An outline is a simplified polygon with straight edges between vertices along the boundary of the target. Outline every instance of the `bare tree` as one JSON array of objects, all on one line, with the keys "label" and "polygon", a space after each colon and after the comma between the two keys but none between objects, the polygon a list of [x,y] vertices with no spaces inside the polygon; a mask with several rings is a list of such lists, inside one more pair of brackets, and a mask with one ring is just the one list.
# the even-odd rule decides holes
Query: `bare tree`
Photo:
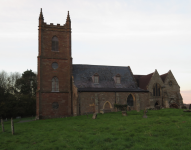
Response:
[{"label": "bare tree", "polygon": [[16,82],[17,79],[21,78],[21,74],[18,72],[16,72],[12,73],[12,72],[8,74],[8,73],[3,70],[3,71],[0,72],[0,87],[4,89],[6,92],[10,92],[11,94],[15,94],[15,90],[19,91],[17,90],[19,90],[18,87],[15,86]]}]

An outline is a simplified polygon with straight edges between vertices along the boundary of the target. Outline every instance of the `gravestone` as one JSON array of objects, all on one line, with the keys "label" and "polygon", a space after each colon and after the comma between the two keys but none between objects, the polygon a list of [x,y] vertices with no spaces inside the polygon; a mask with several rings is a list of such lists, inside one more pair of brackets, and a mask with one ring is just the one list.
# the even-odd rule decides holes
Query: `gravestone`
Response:
[{"label": "gravestone", "polygon": [[188,108],[184,105],[183,104],[182,109],[186,109]]},{"label": "gravestone", "polygon": [[94,113],[92,119],[96,119],[97,117],[97,113]]},{"label": "gravestone", "polygon": [[100,113],[103,114],[104,114],[104,109],[100,109]]},{"label": "gravestone", "polygon": [[123,116],[127,116],[127,112],[126,111],[122,111],[122,114]]},{"label": "gravestone", "polygon": [[4,128],[3,119],[1,119],[2,132],[4,132]]},{"label": "gravestone", "polygon": [[191,110],[185,110],[182,112],[191,112]]},{"label": "gravestone", "polygon": [[37,116],[36,115],[35,120],[39,120],[39,117]]},{"label": "gravestone", "polygon": [[157,105],[155,106],[156,110],[160,110],[161,109],[160,105]]},{"label": "gravestone", "polygon": [[129,106],[127,106],[127,111],[131,111],[131,107]]},{"label": "gravestone", "polygon": [[144,112],[143,118],[147,118],[146,112],[147,114],[147,109],[145,109]]},{"label": "gravestone", "polygon": [[12,117],[11,119],[11,125],[12,135],[14,135],[14,125]]}]

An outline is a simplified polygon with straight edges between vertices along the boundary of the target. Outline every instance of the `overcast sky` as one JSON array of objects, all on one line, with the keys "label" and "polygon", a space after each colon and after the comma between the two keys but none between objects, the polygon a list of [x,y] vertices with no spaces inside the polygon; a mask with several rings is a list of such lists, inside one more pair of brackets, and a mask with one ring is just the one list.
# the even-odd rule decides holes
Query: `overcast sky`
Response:
[{"label": "overcast sky", "polygon": [[74,64],[112,65],[117,66],[130,66],[134,74],[148,74],[154,72],[155,68],[161,75],[171,70],[181,88],[181,92],[185,103],[191,103],[191,8],[191,0],[0,0],[0,42],[1,46],[0,53],[0,71],[4,70],[8,72],[23,72],[29,68],[36,72],[37,68],[38,42],[38,19],[41,7],[42,8],[45,22],[49,24],[54,23],[64,24],[67,16],[67,11],[70,11],[72,31],[72,55]]}]

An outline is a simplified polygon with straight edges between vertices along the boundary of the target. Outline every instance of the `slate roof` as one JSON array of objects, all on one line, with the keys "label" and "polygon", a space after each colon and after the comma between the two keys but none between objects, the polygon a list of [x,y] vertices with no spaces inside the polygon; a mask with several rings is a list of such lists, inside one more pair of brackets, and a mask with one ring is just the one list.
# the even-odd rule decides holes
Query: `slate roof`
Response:
[{"label": "slate roof", "polygon": [[[90,65],[73,64],[72,67],[72,72],[74,79],[74,83],[75,85],[78,89],[78,91],[145,91],[138,87],[134,79],[133,80],[133,76],[129,67],[113,66]],[[97,84],[93,83],[92,78],[92,77],[96,72],[99,76],[99,84]],[[114,77],[118,74],[120,74],[121,78],[121,84],[116,84],[114,80]]]},{"label": "slate roof", "polygon": [[160,75],[160,76],[163,82],[165,81],[166,77],[168,74],[169,73],[164,73],[166,74]]},{"label": "slate roof", "polygon": [[147,90],[147,86],[153,74],[154,73],[151,73],[147,75],[134,75],[134,79],[135,78],[137,82],[139,87],[144,90]]}]

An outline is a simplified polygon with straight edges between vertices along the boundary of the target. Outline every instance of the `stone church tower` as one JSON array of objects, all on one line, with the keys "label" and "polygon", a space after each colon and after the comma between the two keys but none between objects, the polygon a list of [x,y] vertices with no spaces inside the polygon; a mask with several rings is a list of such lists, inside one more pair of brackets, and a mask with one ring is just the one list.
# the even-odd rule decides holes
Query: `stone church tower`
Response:
[{"label": "stone church tower", "polygon": [[41,8],[39,19],[39,29],[38,27],[39,32],[38,36],[39,40],[39,51],[37,59],[38,61],[38,68],[37,78],[38,82],[36,96],[36,113],[37,117],[42,118],[51,118],[63,116],[68,116],[72,115],[72,99],[71,95],[72,69],[71,46],[71,22],[69,12],[67,16],[66,22],[63,26],[59,24],[55,25],[53,23],[47,24],[44,21],[43,13]]}]

